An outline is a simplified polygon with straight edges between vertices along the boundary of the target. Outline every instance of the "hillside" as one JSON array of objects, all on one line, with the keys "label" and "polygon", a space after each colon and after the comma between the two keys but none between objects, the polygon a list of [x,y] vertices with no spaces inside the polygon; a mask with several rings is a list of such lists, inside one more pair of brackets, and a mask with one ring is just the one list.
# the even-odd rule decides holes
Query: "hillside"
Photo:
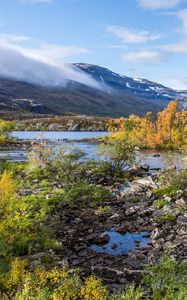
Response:
[{"label": "hillside", "polygon": [[173,90],[162,85],[143,79],[139,79],[123,76],[101,67],[93,65],[83,64],[74,64],[79,68],[101,84],[102,88],[101,90],[94,89],[89,87],[72,81],[64,88],[59,87],[53,88],[38,86],[24,82],[17,81],[5,78],[0,78],[0,110],[1,114],[10,114],[14,112],[18,114],[29,112],[39,114],[65,115],[68,113],[91,115],[116,117],[123,116],[127,116],[130,114],[137,114],[141,115],[148,111],[154,111],[155,113],[163,109],[172,99],[179,98],[181,102],[181,107],[185,107],[187,102],[187,93]]}]

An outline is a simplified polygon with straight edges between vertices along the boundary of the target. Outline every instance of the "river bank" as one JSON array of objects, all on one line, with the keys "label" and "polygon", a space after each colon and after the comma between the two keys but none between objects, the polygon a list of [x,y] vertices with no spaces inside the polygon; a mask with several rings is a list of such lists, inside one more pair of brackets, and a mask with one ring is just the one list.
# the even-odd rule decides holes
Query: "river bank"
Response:
[{"label": "river bank", "polygon": [[99,131],[103,132],[107,131],[107,128],[110,120],[111,123],[112,119],[111,118],[103,117],[92,116],[80,115],[71,115],[69,116],[61,116],[42,118],[35,118],[27,120],[28,119],[18,120],[16,123],[16,130],[37,131],[67,131],[74,132],[79,131],[86,132],[84,131],[99,132]]}]

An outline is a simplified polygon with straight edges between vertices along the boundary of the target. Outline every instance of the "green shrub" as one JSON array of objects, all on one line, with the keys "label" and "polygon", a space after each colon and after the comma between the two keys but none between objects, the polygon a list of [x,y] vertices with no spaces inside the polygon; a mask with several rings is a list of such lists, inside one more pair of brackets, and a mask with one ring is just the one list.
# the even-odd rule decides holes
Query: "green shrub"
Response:
[{"label": "green shrub", "polygon": [[105,161],[104,165],[105,167],[107,163],[108,165],[108,170],[110,170],[110,175],[115,176],[119,176],[119,178],[123,174],[125,169],[132,165],[135,161],[135,152],[134,147],[130,142],[129,144],[128,140],[115,138],[116,139],[109,139],[99,146],[100,150],[99,149],[99,154],[105,156]]},{"label": "green shrub", "polygon": [[179,262],[172,259],[168,257],[163,257],[160,262],[155,264],[148,267],[148,274],[144,276],[144,281],[150,288],[153,295],[153,300],[183,300],[187,299],[187,261]]},{"label": "green shrub", "polygon": [[112,212],[112,208],[109,206],[101,206],[97,208],[96,213],[100,215],[104,214],[108,214]]},{"label": "green shrub", "polygon": [[172,187],[173,190],[176,190],[185,189],[187,185],[187,169],[183,170],[177,171],[173,169],[170,169],[166,171],[159,177],[159,180],[163,187],[164,186],[168,186]]},{"label": "green shrub", "polygon": [[158,199],[160,200],[156,200],[154,203],[157,209],[161,209],[162,208],[166,205],[170,205],[172,203],[170,201],[163,199]]},{"label": "green shrub", "polygon": [[172,222],[176,220],[176,215],[171,213],[169,213],[164,215],[158,216],[154,218],[155,222],[161,223],[168,222]]},{"label": "green shrub", "polygon": [[160,197],[165,195],[167,196],[171,196],[175,195],[178,189],[171,186],[167,186],[162,188],[156,189],[155,188],[152,192],[153,195],[157,197]]},{"label": "green shrub", "polygon": [[70,206],[74,206],[79,205],[82,207],[93,207],[97,206],[101,204],[105,201],[111,196],[109,191],[103,187],[88,183],[87,181],[80,181],[82,182],[75,183],[69,190],[65,190],[65,192],[62,198],[64,202],[68,203]]},{"label": "green shrub", "polygon": [[144,295],[142,288],[143,287],[135,287],[135,285],[132,285],[125,290],[126,291],[122,291],[118,293],[116,294],[118,295],[113,295],[108,299],[113,300],[139,300],[143,299],[143,295]]}]

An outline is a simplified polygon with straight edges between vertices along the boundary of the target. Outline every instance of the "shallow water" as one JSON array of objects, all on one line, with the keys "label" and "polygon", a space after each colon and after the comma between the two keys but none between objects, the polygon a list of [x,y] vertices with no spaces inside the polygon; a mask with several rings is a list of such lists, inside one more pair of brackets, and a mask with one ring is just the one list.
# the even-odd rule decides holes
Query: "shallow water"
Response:
[{"label": "shallow water", "polygon": [[[90,248],[99,254],[101,254],[105,253],[110,255],[117,256],[121,254],[126,254],[130,251],[136,252],[139,249],[146,247],[150,241],[150,238],[146,236],[150,234],[146,230],[145,232],[137,233],[132,233],[128,232],[124,234],[125,235],[119,233],[114,230],[109,230],[111,231],[105,232],[110,236],[110,240],[107,244],[103,246],[99,246],[95,244],[91,245]],[[115,249],[112,248],[115,243]]]},{"label": "shallow water", "polygon": [[[108,132],[55,132],[57,131],[51,132],[27,131],[16,131],[12,133],[12,136],[22,140],[28,140],[43,139],[47,140],[50,146],[58,148],[66,146],[67,148],[76,147],[84,151],[86,155],[85,159],[96,159],[100,157],[97,152],[98,152],[98,148],[96,144],[89,142],[80,141],[85,139],[102,137],[108,135]],[[137,159],[140,160],[141,164],[148,164],[152,170],[159,168],[163,169],[174,165],[179,169],[183,168],[184,164],[184,155],[178,152],[164,151],[137,151]],[[13,151],[0,151],[0,159],[5,159],[13,161],[22,161],[27,159],[26,152],[21,149]],[[160,157],[154,157],[154,155],[159,153]]]},{"label": "shallow water", "polygon": [[78,140],[94,138],[99,138],[104,136],[109,135],[109,132],[66,132],[60,131],[62,132],[56,131],[48,131],[44,132],[36,131],[14,131],[12,134],[12,136],[22,140],[24,139],[28,140],[39,139],[41,138],[47,140],[70,140],[68,141],[74,140]]}]

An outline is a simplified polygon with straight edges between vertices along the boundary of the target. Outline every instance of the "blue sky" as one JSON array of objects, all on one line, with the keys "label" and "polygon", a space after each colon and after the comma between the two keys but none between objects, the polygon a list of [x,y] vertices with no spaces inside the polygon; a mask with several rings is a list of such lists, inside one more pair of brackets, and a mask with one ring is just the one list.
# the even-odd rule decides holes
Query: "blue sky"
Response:
[{"label": "blue sky", "polygon": [[[127,76],[141,77],[156,81],[177,89],[187,89],[187,0],[5,0],[0,0],[0,46],[7,50],[16,51],[29,58],[51,65],[59,66],[64,62],[83,62],[100,65]],[[11,60],[5,57],[3,67],[5,68],[5,60]],[[0,60],[0,71],[3,69]],[[13,58],[10,63],[14,64]]]}]

